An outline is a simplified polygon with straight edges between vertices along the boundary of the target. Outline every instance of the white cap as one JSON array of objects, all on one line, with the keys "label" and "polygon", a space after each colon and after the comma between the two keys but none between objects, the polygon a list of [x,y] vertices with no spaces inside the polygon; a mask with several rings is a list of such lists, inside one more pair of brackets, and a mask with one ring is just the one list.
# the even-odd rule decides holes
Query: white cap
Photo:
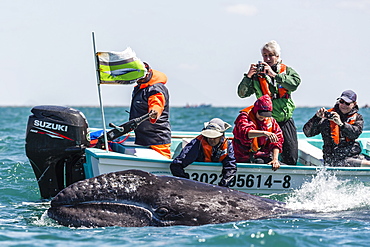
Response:
[{"label": "white cap", "polygon": [[209,138],[215,138],[219,137],[223,135],[225,131],[231,127],[231,125],[225,122],[219,118],[215,118],[213,119],[207,123],[205,123],[205,127],[202,131],[201,134],[206,137]]}]

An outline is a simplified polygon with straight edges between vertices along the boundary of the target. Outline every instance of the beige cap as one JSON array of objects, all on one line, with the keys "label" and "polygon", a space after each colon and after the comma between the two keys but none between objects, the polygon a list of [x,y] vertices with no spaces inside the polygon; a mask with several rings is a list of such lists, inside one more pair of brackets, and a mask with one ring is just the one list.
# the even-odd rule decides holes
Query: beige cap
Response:
[{"label": "beige cap", "polygon": [[225,122],[219,118],[215,118],[206,123],[205,122],[205,127],[202,131],[201,134],[206,137],[209,138],[215,138],[219,137],[223,135],[225,131],[231,127],[231,125]]}]

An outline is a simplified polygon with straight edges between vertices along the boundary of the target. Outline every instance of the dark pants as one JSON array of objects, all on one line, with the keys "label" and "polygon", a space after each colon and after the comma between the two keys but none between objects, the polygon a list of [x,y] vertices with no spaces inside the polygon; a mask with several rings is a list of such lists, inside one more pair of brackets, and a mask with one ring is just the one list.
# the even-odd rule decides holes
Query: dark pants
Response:
[{"label": "dark pants", "polygon": [[278,122],[279,125],[283,133],[284,141],[283,145],[282,152],[280,155],[280,161],[284,163],[290,165],[296,165],[298,158],[298,147],[297,132],[295,124],[293,119],[292,118],[288,120],[283,122]]}]

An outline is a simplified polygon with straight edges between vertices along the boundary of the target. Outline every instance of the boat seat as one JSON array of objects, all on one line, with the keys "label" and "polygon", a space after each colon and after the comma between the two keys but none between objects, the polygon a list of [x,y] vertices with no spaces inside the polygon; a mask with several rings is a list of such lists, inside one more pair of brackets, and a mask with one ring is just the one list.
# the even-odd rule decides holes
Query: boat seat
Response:
[{"label": "boat seat", "polygon": [[366,141],[365,155],[366,154],[368,156],[370,156],[370,141]]},{"label": "boat seat", "polygon": [[135,156],[141,158],[160,159],[164,159],[164,156],[156,151],[148,147],[137,145],[132,143],[132,144],[125,146],[127,145],[122,145],[117,143],[113,143],[112,142],[111,147],[114,152],[130,155]]},{"label": "boat seat", "polygon": [[321,149],[311,144],[306,140],[298,140],[298,162],[304,165],[311,166],[322,166],[323,164],[323,154]]},{"label": "boat seat", "polygon": [[141,158],[156,159],[164,159],[165,157],[161,154],[154,150],[150,148],[144,147],[126,147],[125,150],[124,154],[131,155]]},{"label": "boat seat", "polygon": [[357,140],[359,142],[362,149],[362,153],[368,160],[370,157],[370,139],[367,138],[363,139],[361,138]]},{"label": "boat seat", "polygon": [[194,138],[182,138],[182,140],[177,146],[172,156],[172,158],[175,158],[180,154],[181,150]]}]

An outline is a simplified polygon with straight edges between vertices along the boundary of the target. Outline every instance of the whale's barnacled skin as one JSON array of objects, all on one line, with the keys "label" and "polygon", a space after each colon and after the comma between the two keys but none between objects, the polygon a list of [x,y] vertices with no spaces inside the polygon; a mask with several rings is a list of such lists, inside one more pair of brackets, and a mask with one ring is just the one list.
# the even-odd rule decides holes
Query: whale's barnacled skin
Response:
[{"label": "whale's barnacled skin", "polygon": [[284,204],[280,202],[252,195],[239,191],[186,179],[169,176],[157,176],[140,170],[128,170],[101,175],[74,183],[60,192],[51,202],[51,207],[48,211],[48,216],[63,225],[76,227],[83,226],[91,227],[118,226],[136,227],[143,226],[199,225],[223,223],[236,221],[274,217],[285,211]]}]

